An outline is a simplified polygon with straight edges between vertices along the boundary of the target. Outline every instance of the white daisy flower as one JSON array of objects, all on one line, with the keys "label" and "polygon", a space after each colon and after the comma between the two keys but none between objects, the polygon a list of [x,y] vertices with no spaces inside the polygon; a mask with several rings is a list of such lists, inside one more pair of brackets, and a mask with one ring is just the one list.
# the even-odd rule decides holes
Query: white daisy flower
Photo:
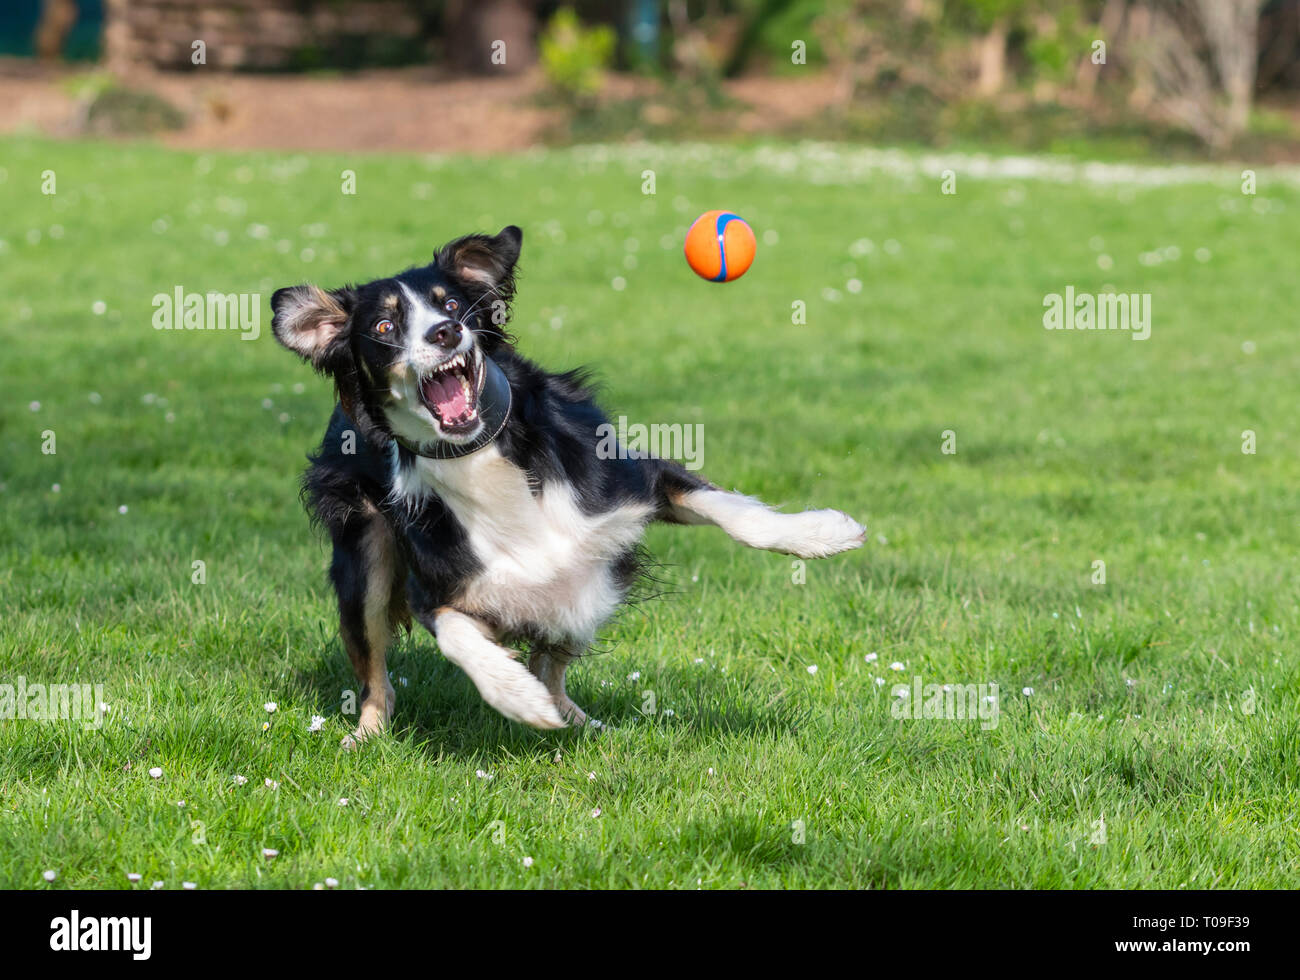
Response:
[{"label": "white daisy flower", "polygon": [[52,882],[57,878],[57,873],[53,870],[47,870],[43,872],[42,878],[47,882]]},{"label": "white daisy flower", "polygon": [[187,881],[183,881],[182,885],[183,889],[188,890],[195,890],[197,887],[196,883],[191,882]]},{"label": "white daisy flower", "polygon": [[147,770],[150,776],[155,779],[161,778],[163,771],[161,767],[154,767]]},{"label": "white daisy flower", "polygon": [[264,785],[268,788],[274,790],[278,789],[279,783],[267,777],[264,781]]},{"label": "white daisy flower", "polygon": [[865,661],[869,663],[875,663],[878,659],[878,653],[872,652],[864,655]]},{"label": "white daisy flower", "polygon": [[237,774],[232,777],[234,783],[241,786],[247,783],[247,778],[239,774]]},{"label": "white daisy flower", "polygon": [[126,877],[129,881],[134,883],[142,880],[142,875],[138,873],[127,873]]},{"label": "white daisy flower", "polygon": [[313,715],[308,728],[309,732],[316,732],[320,731],[326,720],[323,716],[319,716]]},{"label": "white daisy flower", "polygon": [[902,671],[905,669],[905,665],[901,662],[896,662],[889,664],[889,669],[896,671]]},{"label": "white daisy flower", "polygon": [[328,876],[325,880],[326,887],[332,889],[338,887],[338,880]]},{"label": "white daisy flower", "polygon": [[1035,690],[1031,687],[1024,687],[1022,690],[1022,694],[1026,697],[1033,696]]},{"label": "white daisy flower", "polygon": [[523,863],[524,867],[528,868],[532,866],[535,860],[530,856],[524,856],[522,864]]},{"label": "white daisy flower", "polygon": [[264,704],[264,708],[267,713],[273,713],[277,710],[278,706],[275,702],[267,702]]},{"label": "white daisy flower", "polygon": [[263,848],[261,853],[264,858],[268,860],[272,860],[279,856],[279,851],[275,849]]}]

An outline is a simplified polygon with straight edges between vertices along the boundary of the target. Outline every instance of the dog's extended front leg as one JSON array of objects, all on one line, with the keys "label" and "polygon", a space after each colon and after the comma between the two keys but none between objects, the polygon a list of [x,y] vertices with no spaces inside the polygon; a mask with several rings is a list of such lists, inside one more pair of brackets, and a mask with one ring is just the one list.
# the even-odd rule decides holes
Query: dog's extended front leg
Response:
[{"label": "dog's extended front leg", "polygon": [[566,727],[548,688],[517,659],[512,651],[496,643],[486,623],[444,605],[435,610],[432,616],[422,616],[421,621],[435,636],[444,655],[467,674],[487,703],[508,718],[537,728],[548,729]]},{"label": "dog's extended front leg", "polygon": [[710,487],[670,490],[667,495],[672,519],[683,524],[714,524],[734,539],[751,547],[791,554],[804,558],[822,558],[860,547],[864,541],[866,528],[842,512],[828,509],[786,514],[774,510],[755,498]]},{"label": "dog's extended front leg", "polygon": [[547,689],[561,717],[571,724],[579,727],[587,722],[587,714],[568,697],[565,687],[565,673],[570,663],[578,657],[577,653],[553,645],[539,644],[534,648],[529,660],[528,669]]}]

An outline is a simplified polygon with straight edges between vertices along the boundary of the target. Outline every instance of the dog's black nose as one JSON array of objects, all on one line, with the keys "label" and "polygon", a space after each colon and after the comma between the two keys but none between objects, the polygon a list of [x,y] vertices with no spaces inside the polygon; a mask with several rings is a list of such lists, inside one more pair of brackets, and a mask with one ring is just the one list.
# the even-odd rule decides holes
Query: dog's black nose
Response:
[{"label": "dog's black nose", "polygon": [[453,349],[459,345],[461,341],[462,333],[460,324],[453,321],[447,321],[431,327],[424,336],[427,343],[447,349]]}]

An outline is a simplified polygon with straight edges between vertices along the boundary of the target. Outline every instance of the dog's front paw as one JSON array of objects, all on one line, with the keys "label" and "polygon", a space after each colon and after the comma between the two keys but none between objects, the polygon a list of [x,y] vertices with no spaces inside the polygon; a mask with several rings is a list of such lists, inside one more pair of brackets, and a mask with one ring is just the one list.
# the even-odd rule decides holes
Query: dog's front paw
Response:
[{"label": "dog's front paw", "polygon": [[799,522],[798,530],[792,537],[787,551],[801,558],[822,558],[861,547],[865,540],[866,528],[848,515],[832,509],[805,512],[791,516]]},{"label": "dog's front paw", "polygon": [[519,661],[503,657],[500,663],[494,664],[490,676],[475,680],[481,695],[490,705],[507,718],[540,729],[556,729],[565,727],[566,723],[547,688]]}]

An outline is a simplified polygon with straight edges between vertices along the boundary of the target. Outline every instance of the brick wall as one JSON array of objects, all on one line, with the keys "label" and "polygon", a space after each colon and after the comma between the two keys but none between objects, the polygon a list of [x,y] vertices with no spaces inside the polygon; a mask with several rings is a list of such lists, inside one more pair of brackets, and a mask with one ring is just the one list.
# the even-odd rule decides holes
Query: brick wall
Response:
[{"label": "brick wall", "polygon": [[309,67],[331,67],[332,58],[364,57],[365,51],[412,50],[421,42],[422,22],[410,4],[396,0],[105,0],[104,57],[111,70],[125,70],[141,66],[170,69],[193,69],[194,42],[204,41],[207,68],[266,70]]}]

